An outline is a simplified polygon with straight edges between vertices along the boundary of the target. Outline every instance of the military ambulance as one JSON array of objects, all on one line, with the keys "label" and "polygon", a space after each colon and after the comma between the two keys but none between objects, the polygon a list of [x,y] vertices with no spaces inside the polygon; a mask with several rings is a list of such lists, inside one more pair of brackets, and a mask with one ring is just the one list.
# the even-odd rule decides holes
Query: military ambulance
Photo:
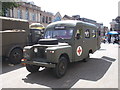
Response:
[{"label": "military ambulance", "polygon": [[97,29],[96,25],[89,23],[84,22],[75,20],[68,20],[64,21],[60,21],[49,24],[46,28],[44,39],[39,40],[39,43],[35,45],[29,46],[24,47],[24,58],[22,59],[22,63],[26,64],[26,68],[29,72],[33,73],[38,71],[40,67],[52,68],[55,74],[58,78],[60,78],[65,75],[67,68],[68,63],[80,61],[82,60],[87,61],[90,53],[93,53],[100,48],[100,37],[98,33],[98,29]]}]

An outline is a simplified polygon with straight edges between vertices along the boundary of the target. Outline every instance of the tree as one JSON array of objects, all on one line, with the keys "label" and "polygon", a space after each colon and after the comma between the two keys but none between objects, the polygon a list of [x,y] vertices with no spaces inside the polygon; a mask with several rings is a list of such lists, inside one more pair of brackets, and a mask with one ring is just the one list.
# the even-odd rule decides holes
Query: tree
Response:
[{"label": "tree", "polygon": [[[7,11],[7,10],[11,9],[16,8],[19,6],[21,6],[16,2],[2,2],[2,9],[0,14],[1,16],[5,16]],[[0,1],[1,1],[2,0],[0,0]]]}]

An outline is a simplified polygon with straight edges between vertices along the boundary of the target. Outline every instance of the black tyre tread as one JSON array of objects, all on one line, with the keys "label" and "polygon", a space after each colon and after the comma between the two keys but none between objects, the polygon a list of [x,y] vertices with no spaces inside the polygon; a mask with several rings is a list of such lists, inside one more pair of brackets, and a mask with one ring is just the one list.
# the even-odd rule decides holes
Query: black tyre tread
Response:
[{"label": "black tyre tread", "polygon": [[[12,50],[9,56],[9,59],[10,63],[15,64],[19,64],[20,63],[22,58],[23,58],[23,53],[22,49],[18,48],[16,48]],[[18,53],[19,57],[18,55],[18,58],[15,58],[14,55],[16,53]]]},{"label": "black tyre tread", "polygon": [[[53,69],[53,70],[56,77],[59,78],[63,77],[65,74],[67,70],[67,65],[68,63],[66,58],[65,57],[61,57],[59,60],[59,63],[55,65],[57,66]],[[64,62],[66,64],[65,71],[62,75],[60,74],[58,69],[60,62]]]},{"label": "black tyre tread", "polygon": [[29,72],[34,73],[38,71],[40,67],[40,66],[31,65],[28,64],[27,63],[26,68]]}]

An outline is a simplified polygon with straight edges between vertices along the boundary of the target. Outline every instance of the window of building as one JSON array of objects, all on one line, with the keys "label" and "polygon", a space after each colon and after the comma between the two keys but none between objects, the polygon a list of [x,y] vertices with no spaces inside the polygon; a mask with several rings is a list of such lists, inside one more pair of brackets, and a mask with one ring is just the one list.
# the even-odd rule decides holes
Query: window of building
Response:
[{"label": "window of building", "polygon": [[26,11],[26,20],[29,20],[29,12],[27,8]]},{"label": "window of building", "polygon": [[40,12],[40,24],[41,22],[41,16],[42,16]]},{"label": "window of building", "polygon": [[85,38],[90,38],[90,30],[88,28],[85,32]]},{"label": "window of building", "polygon": [[22,10],[18,9],[18,18],[21,19],[22,19]]},{"label": "window of building", "polygon": [[51,17],[49,17],[49,21],[51,21]]},{"label": "window of building", "polygon": [[35,21],[36,21],[36,14],[34,12],[32,15],[32,20]]},{"label": "window of building", "polygon": [[96,30],[93,30],[92,33],[92,37],[95,38],[96,36]]},{"label": "window of building", "polygon": [[46,15],[46,23],[48,23],[48,17]]},{"label": "window of building", "polygon": [[45,23],[45,16],[43,16],[42,19],[42,23]]},{"label": "window of building", "polygon": [[10,11],[11,10],[7,9],[5,11],[5,16],[9,17],[10,15]]}]

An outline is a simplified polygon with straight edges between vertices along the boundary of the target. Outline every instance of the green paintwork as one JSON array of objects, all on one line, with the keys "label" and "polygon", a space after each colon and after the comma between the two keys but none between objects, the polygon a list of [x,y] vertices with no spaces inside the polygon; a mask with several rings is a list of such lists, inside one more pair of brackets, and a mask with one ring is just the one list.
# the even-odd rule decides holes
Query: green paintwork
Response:
[{"label": "green paintwork", "polygon": [[[41,62],[48,63],[48,68],[49,64],[53,64],[58,63],[59,58],[63,55],[70,61],[68,62],[74,62],[82,60],[88,56],[89,52],[93,53],[100,48],[100,35],[99,37],[96,25],[80,21],[71,20],[67,20],[65,21],[60,21],[53,23],[49,24],[46,28],[46,33],[49,30],[56,30],[55,27],[58,26],[57,28],[59,28],[63,29],[65,25],[65,29],[72,28],[73,28],[73,34],[71,39],[65,39],[57,40],[60,42],[56,45],[44,45],[38,44],[31,46],[24,47],[24,58],[28,60],[30,62],[35,61],[39,63],[38,65],[40,66],[44,66],[40,64]],[[90,38],[86,38],[85,33],[85,32],[88,28],[90,33]],[[76,38],[76,34],[79,32],[80,34],[79,39]],[[77,49],[80,45],[82,48],[82,50],[78,50]],[[96,31],[95,38],[92,32],[95,31]],[[77,52],[79,52],[81,51],[82,51],[81,56],[80,53],[77,54]],[[33,64],[33,65],[36,63],[29,63],[25,62],[28,64]],[[25,56],[28,55],[28,57]],[[23,63],[25,63],[24,61]],[[38,52],[35,52],[36,51]]]},{"label": "green paintwork", "polygon": [[41,35],[40,30],[34,29],[29,29],[29,22],[26,20],[11,18],[6,17],[2,17],[0,16],[0,39],[1,37],[0,44],[0,48],[1,52],[0,53],[0,57],[2,57],[9,58],[10,54],[12,51],[13,50],[16,48],[18,48],[22,50],[26,45],[31,45],[35,44],[40,37]]}]

